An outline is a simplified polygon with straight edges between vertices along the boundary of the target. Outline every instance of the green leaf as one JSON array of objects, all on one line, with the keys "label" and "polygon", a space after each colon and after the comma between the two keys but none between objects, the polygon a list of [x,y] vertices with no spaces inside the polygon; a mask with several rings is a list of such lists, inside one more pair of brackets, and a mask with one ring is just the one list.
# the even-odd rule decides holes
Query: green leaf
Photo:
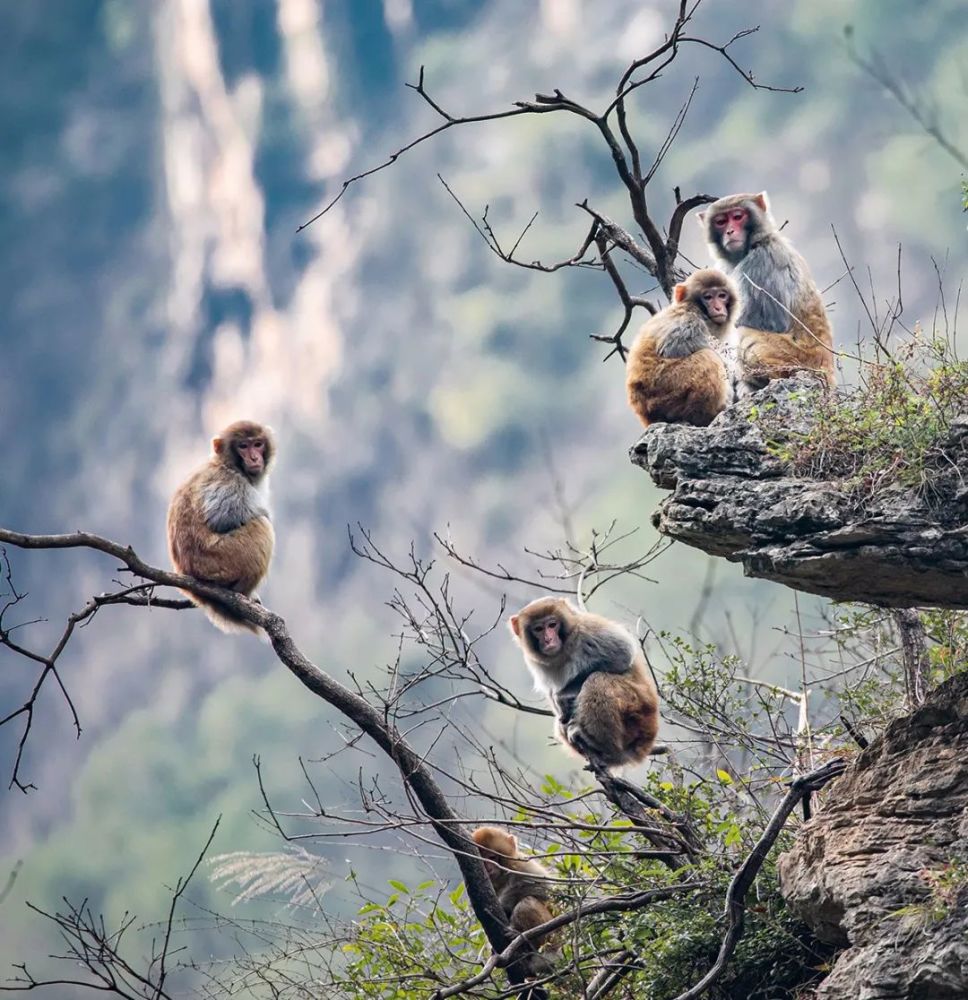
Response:
[{"label": "green leaf", "polygon": [[388,884],[399,892],[408,895],[410,894],[408,887],[402,882],[398,880],[389,880]]}]

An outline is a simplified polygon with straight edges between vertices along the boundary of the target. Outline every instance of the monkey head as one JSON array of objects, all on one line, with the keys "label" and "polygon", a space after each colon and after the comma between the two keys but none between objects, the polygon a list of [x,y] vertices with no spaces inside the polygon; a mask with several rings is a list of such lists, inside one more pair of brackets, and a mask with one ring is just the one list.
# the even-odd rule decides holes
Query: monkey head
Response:
[{"label": "monkey head", "polygon": [[500,859],[514,859],[518,857],[518,849],[516,837],[505,830],[497,827],[483,826],[475,829],[472,834],[472,838],[477,845],[482,858],[489,873],[499,866]]},{"label": "monkey head", "polygon": [[714,328],[711,332],[716,336],[725,336],[728,332],[737,312],[739,299],[738,290],[733,280],[721,272],[710,268],[696,271],[687,278],[685,282],[675,286],[673,296],[675,303],[687,302],[700,310],[703,316]]},{"label": "monkey head", "polygon": [[230,470],[239,472],[254,484],[258,484],[267,473],[274,455],[275,448],[271,428],[251,421],[244,420],[233,423],[214,438],[212,444],[214,455]]},{"label": "monkey head", "polygon": [[757,194],[737,194],[724,197],[712,203],[705,211],[698,213],[698,218],[714,256],[731,264],[735,264],[742,260],[758,240],[775,229],[766,192]]},{"label": "monkey head", "polygon": [[514,636],[525,651],[539,660],[552,660],[563,652],[572,627],[574,613],[566,601],[558,597],[544,597],[531,602],[510,619],[509,625]]}]

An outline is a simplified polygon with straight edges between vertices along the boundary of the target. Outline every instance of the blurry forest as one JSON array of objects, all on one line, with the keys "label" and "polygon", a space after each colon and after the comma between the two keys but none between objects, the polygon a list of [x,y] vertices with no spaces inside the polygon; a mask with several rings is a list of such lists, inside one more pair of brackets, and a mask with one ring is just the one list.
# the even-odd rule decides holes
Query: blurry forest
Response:
[{"label": "blurry forest", "polygon": [[[524,259],[570,256],[588,227],[574,203],[588,197],[615,219],[626,219],[625,200],[598,135],[561,114],[456,128],[353,187],[328,215],[295,233],[354,174],[434,125],[431,110],[404,86],[423,64],[435,97],[454,113],[484,113],[557,86],[588,104],[602,101],[626,63],[661,40],[670,6],[660,1],[332,0],[37,0],[0,6],[0,286],[0,415],[6,443],[0,491],[0,523],[29,533],[87,529],[133,545],[142,557],[165,566],[164,509],[174,485],[205,456],[212,431],[240,415],[270,422],[282,443],[273,481],[278,553],[262,596],[321,667],[364,684],[398,656],[393,576],[351,553],[346,526],[361,523],[387,552],[440,554],[434,531],[480,560],[535,575],[533,551],[578,544],[617,521],[629,559],[658,542],[648,518],[660,494],[626,458],[640,427],[624,401],[624,367],[588,335],[611,332],[622,314],[607,276],[589,269],[540,274],[509,267],[490,253],[435,175],[510,241],[540,211],[521,248]],[[279,809],[302,809],[302,768],[342,747],[353,731],[302,690],[260,642],[217,635],[200,615],[108,608],[74,638],[63,666],[84,730],[79,741],[53,688],[41,701],[22,767],[30,792],[5,787],[20,729],[0,728],[0,889],[17,872],[0,905],[0,979],[13,961],[40,959],[53,948],[53,929],[27,911],[25,901],[52,908],[62,895],[89,899],[97,911],[157,916],[222,814],[213,852],[273,850],[279,842],[263,819],[253,755]],[[830,228],[874,289],[893,289],[901,243],[905,317],[931,319],[937,300],[936,266],[957,281],[966,271],[959,165],[848,55],[844,30],[925,102],[961,149],[968,147],[968,24],[959,0],[737,4],[710,0],[700,14],[703,33],[724,39],[755,23],[760,32],[736,44],[741,65],[798,94],[756,91],[710,52],[688,50],[633,109],[632,126],[643,147],[659,145],[699,76],[690,113],[654,184],[652,200],[672,206],[672,186],[716,195],[764,188],[826,294],[838,344],[854,344],[862,320]],[[648,579],[625,578],[597,593],[591,610],[698,640],[742,657],[750,675],[783,684],[801,672],[800,655],[822,657],[825,602],[742,577],[740,568],[676,545],[647,566]],[[105,585],[104,557],[84,551],[8,555],[27,621],[34,646],[52,642],[67,615]],[[362,843],[326,841],[311,848],[328,863],[327,910],[352,909],[346,879],[377,887],[415,870],[419,844],[395,832]],[[479,701],[453,703],[452,719],[504,753],[563,780],[578,768],[551,743],[549,722]],[[312,770],[316,789],[343,812],[358,808],[357,771],[392,771],[353,746]],[[515,606],[537,595],[450,566],[453,587],[485,627],[499,614],[502,591]],[[531,685],[502,625],[478,649],[494,674],[525,699]],[[0,701],[19,705],[29,678],[24,663],[0,648]],[[193,884],[192,905],[228,910],[235,894],[201,879]],[[682,234],[685,257],[706,261],[699,228],[690,218]]]}]

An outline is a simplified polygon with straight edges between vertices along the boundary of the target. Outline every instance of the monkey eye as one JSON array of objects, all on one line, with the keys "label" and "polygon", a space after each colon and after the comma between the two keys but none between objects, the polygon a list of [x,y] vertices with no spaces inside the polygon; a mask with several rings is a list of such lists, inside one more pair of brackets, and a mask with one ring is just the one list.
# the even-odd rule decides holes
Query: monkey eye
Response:
[{"label": "monkey eye", "polygon": [[721,215],[722,216],[717,216],[714,220],[715,225],[718,227],[722,227],[726,225],[727,220],[727,216]]},{"label": "monkey eye", "polygon": [[732,215],[732,220],[738,222],[743,220],[746,216],[746,212],[742,210],[736,210]]}]

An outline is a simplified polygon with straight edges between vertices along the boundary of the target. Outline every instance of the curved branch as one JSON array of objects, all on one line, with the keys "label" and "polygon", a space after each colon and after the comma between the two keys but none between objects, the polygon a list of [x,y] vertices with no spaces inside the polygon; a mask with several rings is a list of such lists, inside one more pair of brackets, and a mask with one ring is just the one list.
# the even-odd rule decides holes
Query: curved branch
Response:
[{"label": "curved branch", "polygon": [[[443,792],[420,757],[390,722],[361,696],[346,688],[308,659],[296,645],[289,633],[284,619],[261,604],[235,592],[182,575],[158,569],[143,561],[132,548],[88,532],[53,535],[31,535],[0,528],[0,541],[23,549],[89,548],[116,557],[129,571],[154,582],[178,587],[224,603],[238,617],[264,629],[278,658],[308,690],[335,708],[358,726],[394,761],[404,782],[413,792],[439,837],[451,851],[460,869],[474,913],[496,953],[503,951],[515,939],[474,843],[464,833]],[[512,962],[507,968],[510,981],[514,985],[524,982],[524,968]],[[533,988],[530,995],[536,1000],[544,993]]]},{"label": "curved branch", "polygon": [[724,971],[742,935],[745,921],[745,897],[790,814],[799,802],[844,772],[846,762],[838,758],[793,781],[788,792],[775,811],[761,837],[734,876],[727,891],[725,909],[727,928],[716,961],[704,977],[690,989],[680,994],[675,1000],[696,1000]]},{"label": "curved branch", "polygon": [[673,886],[613,896],[602,900],[582,904],[571,911],[559,915],[544,923],[531,928],[517,935],[505,950],[490,957],[478,974],[459,983],[437,990],[432,996],[432,1000],[446,1000],[485,982],[495,969],[506,967],[514,961],[521,949],[534,940],[545,936],[580,919],[593,915],[614,912],[628,912],[640,909],[653,903],[676,897],[702,888],[702,882],[684,882]]}]

